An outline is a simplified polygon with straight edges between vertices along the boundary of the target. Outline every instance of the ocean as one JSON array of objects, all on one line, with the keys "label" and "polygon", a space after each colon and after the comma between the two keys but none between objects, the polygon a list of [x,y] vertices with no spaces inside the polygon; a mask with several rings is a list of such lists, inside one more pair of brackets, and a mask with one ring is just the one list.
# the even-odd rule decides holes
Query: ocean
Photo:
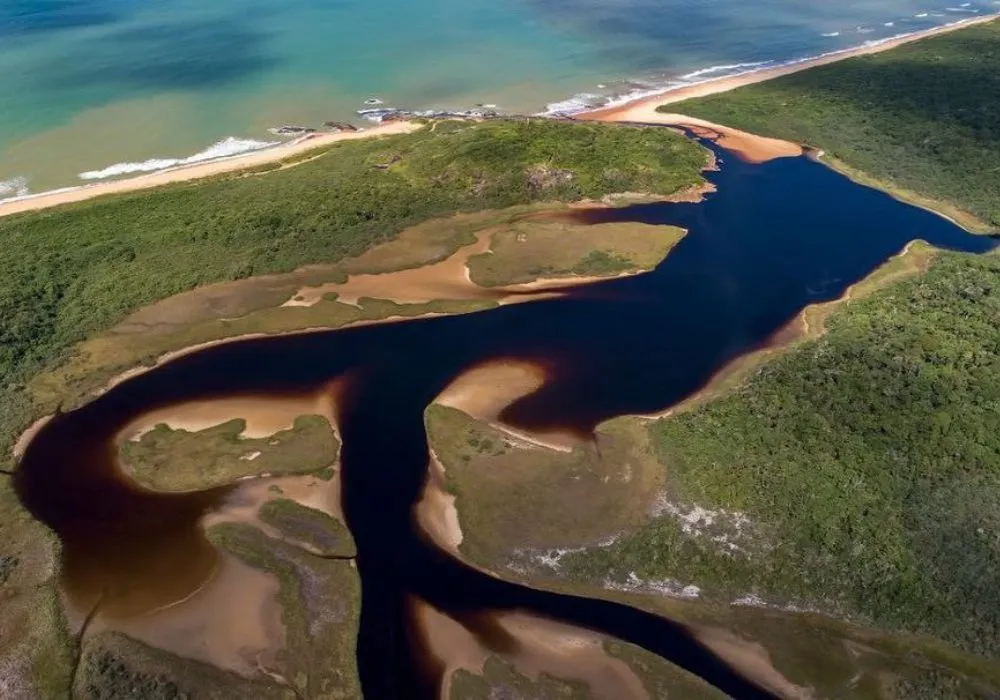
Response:
[{"label": "ocean", "polygon": [[0,11],[0,199],[142,173],[268,147],[284,140],[267,130],[280,125],[321,126],[327,119],[365,124],[365,109],[464,110],[485,104],[510,113],[570,112],[675,86],[784,63],[1000,11],[1000,0],[837,0],[381,0],[212,0],[3,0]]}]

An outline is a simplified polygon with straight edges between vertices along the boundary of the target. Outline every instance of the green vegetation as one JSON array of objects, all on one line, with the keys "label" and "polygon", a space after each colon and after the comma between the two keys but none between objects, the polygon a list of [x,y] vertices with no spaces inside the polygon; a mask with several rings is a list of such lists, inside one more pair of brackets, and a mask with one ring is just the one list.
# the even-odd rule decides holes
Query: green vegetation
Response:
[{"label": "green vegetation", "polygon": [[662,487],[662,477],[643,431],[628,420],[603,425],[595,446],[580,447],[569,453],[543,447],[515,438],[452,408],[435,405],[428,408],[425,417],[429,442],[445,469],[448,489],[457,496],[456,505],[464,535],[461,551],[472,560],[489,568],[500,568],[521,550],[543,553],[549,548],[587,544],[626,528],[634,528],[645,520],[644,512],[655,492]]},{"label": "green vegetation", "polygon": [[659,264],[684,234],[681,229],[637,223],[614,223],[587,226],[526,220],[515,223],[492,235],[490,252],[470,258],[468,265],[472,281],[483,286],[500,286],[533,281],[537,279],[572,275],[591,276],[608,276],[625,272],[647,270]]},{"label": "green vegetation", "polygon": [[352,536],[344,524],[324,512],[307,507],[288,499],[279,499],[266,502],[260,509],[259,516],[263,522],[276,528],[299,544],[304,544],[321,556],[347,558],[355,556],[356,552]]},{"label": "green vegetation", "polygon": [[286,636],[284,649],[280,657],[281,675],[296,688],[297,697],[341,699],[360,697],[355,649],[360,610],[360,580],[351,562],[327,559],[310,554],[299,548],[268,537],[255,528],[245,525],[226,523],[211,528],[208,534],[214,543],[231,552],[249,565],[275,575],[280,583],[279,599]]},{"label": "green vegetation", "polygon": [[53,577],[57,563],[57,543],[53,535],[22,508],[14,493],[9,479],[0,477],[0,599],[0,692],[6,697],[62,698],[69,686],[72,661],[72,643]]},{"label": "green vegetation", "polygon": [[[569,201],[626,191],[670,194],[700,182],[704,156],[701,148],[668,131],[534,120],[525,122],[447,123],[409,135],[339,143],[325,155],[292,167],[250,177],[238,173],[0,219],[0,319],[0,445],[5,456],[14,437],[37,414],[55,406],[40,406],[25,386],[33,375],[60,362],[75,344],[113,326],[141,306],[208,283],[289,271],[308,263],[333,262],[355,256],[398,235],[403,229],[436,216],[542,201]],[[278,294],[271,294],[271,303],[283,302]],[[389,169],[374,167],[392,161]]]},{"label": "green vegetation", "polygon": [[163,424],[146,433],[138,441],[125,441],[121,447],[122,463],[137,482],[150,489],[165,491],[194,491],[232,483],[242,478],[263,474],[278,475],[316,472],[332,464],[337,458],[339,444],[327,419],[320,416],[299,416],[291,428],[263,438],[253,439],[240,436],[246,428],[246,421],[239,418],[199,432],[175,430]]},{"label": "green vegetation", "polygon": [[485,662],[482,675],[474,674],[464,670],[459,670],[452,675],[450,698],[454,700],[492,700],[496,698],[523,698],[533,700],[584,700],[593,697],[587,685],[582,682],[559,679],[546,674],[541,674],[537,681],[520,674],[514,667],[494,656],[490,656]]},{"label": "green vegetation", "polygon": [[295,696],[290,690],[271,683],[249,680],[207,664],[181,658],[147,646],[118,633],[104,633],[86,640],[75,681],[73,697],[83,700],[186,700],[192,698],[205,698],[209,700],[226,700],[237,697],[258,698],[265,700],[294,700]]},{"label": "green vegetation", "polygon": [[875,183],[951,213],[968,225],[976,224],[963,210],[981,221],[979,228],[1000,228],[1000,119],[1000,20],[912,43],[886,52],[840,61],[718,95],[665,106],[663,110],[684,113],[756,133],[806,143],[824,149],[835,161],[873,178]]},{"label": "green vegetation", "polygon": [[942,253],[925,276],[905,281],[847,305],[828,319],[828,334],[768,363],[736,393],[650,425],[649,433],[669,474],[668,501],[657,520],[609,547],[566,556],[562,565],[566,574],[592,581],[611,576],[623,582],[632,571],[643,581],[672,581],[700,587],[702,598],[729,601],[752,593],[769,602],[816,608],[887,629],[930,634],[970,651],[995,657],[1000,649],[1000,619],[995,572],[1000,564],[1000,353],[995,320],[1000,317],[1000,256],[971,257]]}]

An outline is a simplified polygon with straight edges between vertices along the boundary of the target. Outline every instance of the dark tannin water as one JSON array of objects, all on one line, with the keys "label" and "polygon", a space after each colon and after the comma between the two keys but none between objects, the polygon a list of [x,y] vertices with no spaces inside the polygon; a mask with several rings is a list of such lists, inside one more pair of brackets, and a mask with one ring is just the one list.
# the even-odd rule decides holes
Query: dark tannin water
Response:
[{"label": "dark tannin water", "polygon": [[684,226],[689,233],[654,272],[578,288],[569,298],[516,305],[474,314],[335,331],[241,341],[193,353],[127,381],[78,410],[56,417],[39,432],[23,456],[15,482],[24,504],[59,535],[64,545],[63,580],[72,597],[83,606],[103,598],[121,615],[178,598],[195,588],[212,569],[215,554],[198,527],[198,517],[221,501],[227,488],[189,494],[160,494],[139,490],[118,473],[115,436],[125,424],[150,410],[186,401],[243,395],[262,397],[313,393],[338,377],[344,510],[356,543],[364,598],[357,656],[367,699],[433,696],[437,679],[428,676],[411,627],[410,600],[418,597],[459,620],[478,620],[470,628],[486,637],[483,613],[520,608],[608,634],[643,647],[699,675],[735,698],[770,697],[699,646],[682,626],[623,605],[537,591],[480,574],[427,543],[413,523],[412,508],[421,495],[429,460],[422,411],[459,373],[493,358],[516,358],[543,363],[550,375],[543,389],[506,409],[503,420],[523,429],[565,428],[585,434],[606,418],[665,409],[700,388],[730,359],[764,345],[807,304],[834,299],[914,239],[972,253],[994,248],[992,239],[970,235],[942,218],[855,183],[804,157],[750,165],[720,154],[722,169],[709,175],[719,191],[700,204],[653,204],[578,214],[588,221],[637,221]]}]

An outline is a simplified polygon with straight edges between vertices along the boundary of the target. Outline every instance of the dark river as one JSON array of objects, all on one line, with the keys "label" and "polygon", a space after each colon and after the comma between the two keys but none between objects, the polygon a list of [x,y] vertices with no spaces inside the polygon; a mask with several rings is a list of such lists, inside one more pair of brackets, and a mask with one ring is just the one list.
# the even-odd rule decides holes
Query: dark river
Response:
[{"label": "dark river", "polygon": [[198,526],[198,519],[225,496],[227,488],[191,494],[160,494],[143,491],[119,476],[114,436],[125,424],[152,409],[186,401],[243,395],[257,397],[310,393],[340,376],[343,500],[348,524],[357,542],[363,601],[358,657],[364,693],[371,700],[433,696],[437,680],[429,676],[414,639],[408,600],[416,596],[457,619],[478,619],[495,610],[521,609],[605,633],[645,648],[698,675],[736,698],[770,697],[701,647],[682,626],[623,605],[537,591],[486,576],[462,565],[423,539],[411,515],[426,480],[428,457],[423,409],[462,371],[493,358],[518,358],[543,363],[551,375],[543,389],[508,408],[503,420],[522,429],[567,428],[584,434],[614,415],[659,411],[691,395],[732,358],[762,346],[807,304],[832,300],[916,238],[946,248],[981,254],[995,246],[993,239],[971,235],[940,217],[859,185],[804,157],[751,166],[719,152],[722,170],[708,174],[719,190],[700,204],[652,204],[578,215],[593,221],[630,220],[686,227],[689,233],[654,272],[583,287],[564,299],[533,302],[467,315],[236,342],[199,351],[130,379],[80,409],[56,417],[41,430],[24,453],[15,482],[24,504],[59,535],[64,545],[63,581],[77,602],[117,596],[135,609],[183,596],[207,577],[217,556]]}]

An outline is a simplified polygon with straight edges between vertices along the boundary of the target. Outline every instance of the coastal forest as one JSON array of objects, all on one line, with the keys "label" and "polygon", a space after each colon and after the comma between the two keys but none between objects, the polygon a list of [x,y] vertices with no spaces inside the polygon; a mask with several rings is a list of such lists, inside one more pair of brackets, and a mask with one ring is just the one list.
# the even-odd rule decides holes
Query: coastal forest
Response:
[{"label": "coastal forest", "polygon": [[983,231],[1000,229],[1000,122],[997,118],[997,96],[1000,92],[1000,23],[994,21],[901,46],[889,51],[854,57],[769,80],[720,95],[684,101],[679,108],[684,113],[758,134],[796,141],[822,149],[825,158],[870,184],[885,187],[958,218],[965,224]]}]

